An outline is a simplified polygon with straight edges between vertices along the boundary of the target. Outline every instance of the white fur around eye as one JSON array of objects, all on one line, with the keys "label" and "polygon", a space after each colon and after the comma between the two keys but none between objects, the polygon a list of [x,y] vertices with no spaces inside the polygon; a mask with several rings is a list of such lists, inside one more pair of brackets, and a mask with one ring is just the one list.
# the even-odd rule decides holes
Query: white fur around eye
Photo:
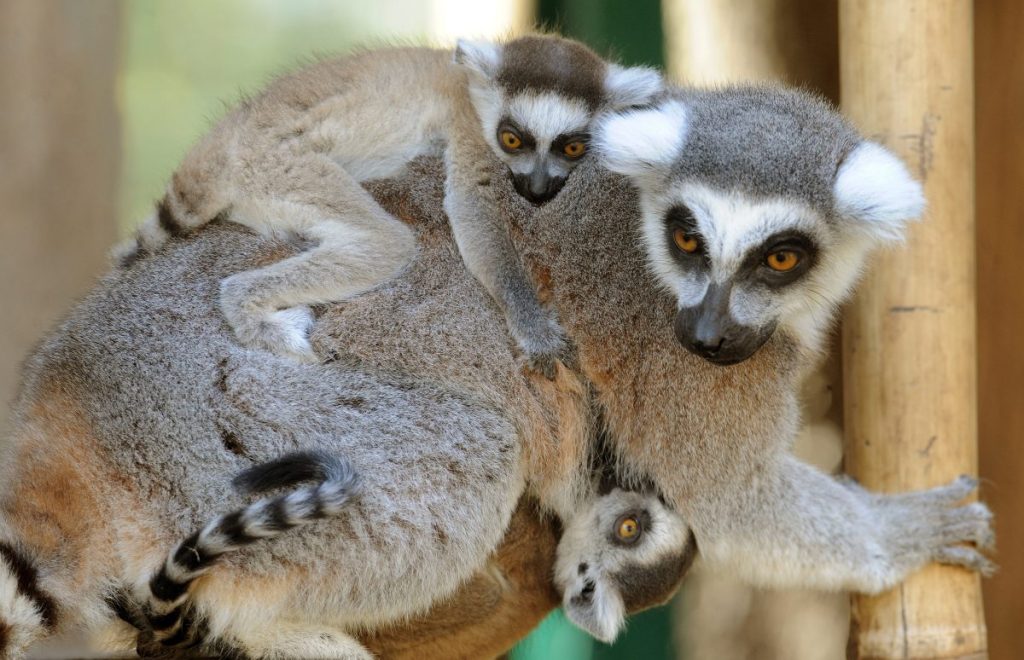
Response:
[{"label": "white fur around eye", "polygon": [[625,67],[615,64],[609,64],[605,80],[605,90],[608,100],[608,104],[613,108],[622,108],[650,103],[656,95],[664,90],[664,80],[658,71],[645,67]]},{"label": "white fur around eye", "polygon": [[668,169],[678,156],[684,144],[688,130],[688,114],[686,108],[681,102],[671,101],[654,108],[633,110],[621,113],[614,113],[602,117],[595,132],[595,145],[607,168],[614,172],[639,179],[662,173]]},{"label": "white fur around eye", "polygon": [[837,210],[844,217],[861,222],[863,226],[876,240],[883,241],[901,240],[906,222],[919,217],[924,212],[925,201],[921,185],[913,179],[903,162],[888,150],[876,143],[865,141],[858,145],[847,157],[841,165],[837,173],[834,189]]},{"label": "white fur around eye", "polygon": [[590,121],[591,112],[585,103],[579,100],[567,98],[552,92],[524,92],[508,98],[507,111],[510,118],[522,129],[531,134],[536,141],[536,150],[546,151],[554,139],[562,134],[585,131]]}]

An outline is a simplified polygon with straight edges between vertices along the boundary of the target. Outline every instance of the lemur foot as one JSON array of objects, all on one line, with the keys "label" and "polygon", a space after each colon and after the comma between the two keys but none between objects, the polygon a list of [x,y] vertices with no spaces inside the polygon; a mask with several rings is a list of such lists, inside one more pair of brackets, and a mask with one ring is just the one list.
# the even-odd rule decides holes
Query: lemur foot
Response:
[{"label": "lemur foot", "polygon": [[297,306],[279,310],[262,308],[252,302],[248,293],[249,287],[232,276],[222,282],[220,304],[222,312],[232,327],[240,343],[246,346],[269,351],[299,362],[313,364],[318,363],[319,359],[309,341],[308,336],[314,322],[314,315],[307,306]]},{"label": "lemur foot", "polygon": [[557,374],[557,369],[559,362],[571,369],[576,366],[575,352],[571,343],[566,336],[560,325],[554,319],[546,319],[547,322],[520,334],[518,341],[519,346],[523,353],[523,362],[530,371],[541,374],[549,380],[554,380]]},{"label": "lemur foot", "polygon": [[373,660],[372,654],[356,640],[340,630],[295,624],[286,624],[282,623],[269,629],[248,631],[238,635],[238,647],[243,657],[270,658],[316,658],[344,660]]},{"label": "lemur foot", "polygon": [[[995,536],[992,526],[992,512],[981,501],[956,506],[977,489],[978,480],[963,475],[947,485],[923,491],[893,496],[869,495],[880,516],[888,522],[892,563],[911,570],[930,561],[961,566],[988,576],[996,570],[996,565],[979,551],[994,549]],[[851,488],[864,492],[859,486],[848,484]]]}]

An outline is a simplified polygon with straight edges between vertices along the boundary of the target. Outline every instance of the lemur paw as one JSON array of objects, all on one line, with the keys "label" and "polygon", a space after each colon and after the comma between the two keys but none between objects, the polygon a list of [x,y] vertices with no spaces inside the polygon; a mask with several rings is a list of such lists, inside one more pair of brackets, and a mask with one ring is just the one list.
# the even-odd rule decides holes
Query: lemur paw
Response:
[{"label": "lemur paw", "polygon": [[243,345],[253,348],[265,350],[302,363],[314,364],[320,362],[308,339],[308,333],[313,323],[312,313],[305,306],[275,311],[256,317],[246,324],[235,328],[236,336]]},{"label": "lemur paw", "polygon": [[958,565],[990,576],[995,570],[995,565],[978,550],[992,550],[995,546],[995,534],[992,527],[992,513],[984,503],[976,502],[956,506],[976,489],[979,481],[971,477],[961,476],[950,484],[929,490],[886,498],[877,496],[884,507],[899,510],[899,523],[893,531],[898,545],[908,558],[915,555],[921,556],[926,561]]},{"label": "lemur paw", "polygon": [[559,362],[571,369],[576,367],[575,352],[571,343],[566,337],[560,325],[554,321],[550,321],[546,327],[528,333],[519,339],[519,345],[523,353],[523,362],[528,370],[541,374],[549,380],[554,380],[557,374]]},{"label": "lemur paw", "polygon": [[255,299],[254,288],[242,273],[225,279],[221,285],[220,308],[240,343],[248,347],[266,350],[302,363],[318,363],[319,359],[313,350],[308,338],[315,319],[312,312],[307,306],[296,306],[278,310],[261,306]]}]

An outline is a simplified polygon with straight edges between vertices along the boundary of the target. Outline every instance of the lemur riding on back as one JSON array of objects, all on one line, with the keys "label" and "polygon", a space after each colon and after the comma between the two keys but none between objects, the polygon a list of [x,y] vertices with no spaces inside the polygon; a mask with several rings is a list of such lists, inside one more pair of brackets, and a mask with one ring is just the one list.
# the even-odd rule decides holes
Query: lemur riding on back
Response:
[{"label": "lemur riding on back", "polygon": [[521,196],[539,205],[554,197],[586,150],[590,124],[600,112],[646,103],[662,90],[662,80],[654,70],[610,65],[580,43],[558,37],[533,35],[500,44],[460,42],[455,51],[411,48],[377,50],[323,62],[281,78],[230,113],[192,149],[175,173],[156,214],[145,223],[123,261],[159,247],[170,237],[185,235],[220,217],[241,223],[267,234],[295,234],[315,245],[295,257],[223,280],[220,307],[241,342],[304,361],[317,361],[306,335],[313,318],[307,305],[343,300],[394,276],[413,258],[415,241],[410,228],[382,209],[359,183],[397,175],[414,157],[444,153],[447,166],[446,210],[465,264],[501,306],[528,365],[552,378],[557,360],[565,355],[566,343],[557,320],[541,304],[513,249],[492,188],[496,164],[504,164]]}]

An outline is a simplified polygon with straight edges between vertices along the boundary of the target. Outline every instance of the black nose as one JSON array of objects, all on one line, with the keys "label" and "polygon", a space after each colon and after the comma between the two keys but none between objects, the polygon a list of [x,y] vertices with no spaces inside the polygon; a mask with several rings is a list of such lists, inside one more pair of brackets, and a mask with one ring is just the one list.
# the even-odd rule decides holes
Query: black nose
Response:
[{"label": "black nose", "polygon": [[545,177],[541,178],[527,174],[519,174],[514,176],[514,186],[518,193],[535,205],[541,205],[554,198],[564,185],[566,178],[558,177]]},{"label": "black nose", "polygon": [[726,343],[725,338],[720,336],[714,336],[716,337],[696,338],[691,342],[689,349],[699,356],[706,358],[713,358],[719,355]]}]

